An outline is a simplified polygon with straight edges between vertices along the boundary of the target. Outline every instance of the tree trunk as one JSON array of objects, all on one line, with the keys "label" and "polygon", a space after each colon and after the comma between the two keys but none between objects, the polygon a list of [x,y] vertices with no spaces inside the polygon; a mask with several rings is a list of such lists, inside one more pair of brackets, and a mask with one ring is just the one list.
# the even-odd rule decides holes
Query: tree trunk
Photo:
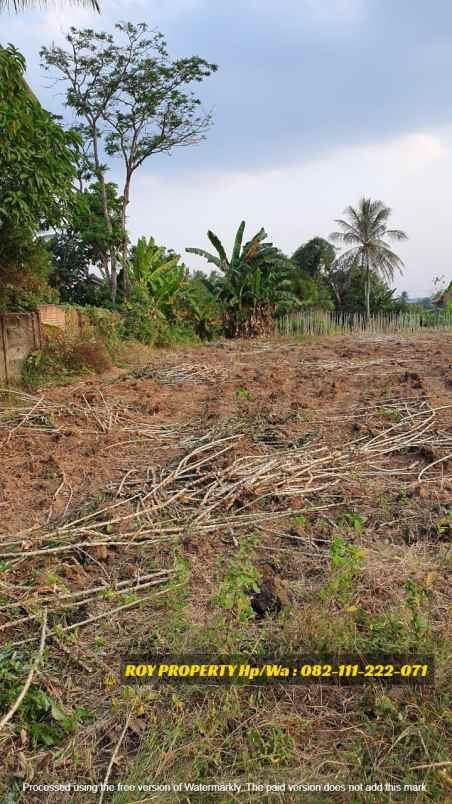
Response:
[{"label": "tree trunk", "polygon": [[128,258],[128,238],[126,226],[127,220],[127,209],[130,197],[130,186],[131,176],[127,174],[126,182],[124,188],[122,210],[122,257],[123,279],[124,296],[127,300],[130,290],[130,284]]},{"label": "tree trunk", "polygon": [[365,290],[366,312],[366,316],[368,322],[370,318],[370,278],[369,259],[366,254],[366,263],[365,286]]},{"label": "tree trunk", "polygon": [[[101,168],[98,150],[98,145],[97,130],[95,124],[91,128],[93,143],[93,152],[96,171],[96,176],[99,182],[101,193],[103,215],[105,219],[108,233],[111,237],[113,229],[108,204],[108,200],[106,188],[105,178]],[[117,263],[116,256],[113,249],[110,254],[110,284],[112,304],[116,304],[117,280]]]}]

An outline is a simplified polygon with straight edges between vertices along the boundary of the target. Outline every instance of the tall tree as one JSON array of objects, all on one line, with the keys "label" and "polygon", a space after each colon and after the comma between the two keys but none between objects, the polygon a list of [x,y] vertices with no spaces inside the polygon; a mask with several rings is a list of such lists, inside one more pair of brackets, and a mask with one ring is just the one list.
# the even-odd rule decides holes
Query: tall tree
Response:
[{"label": "tall tree", "polygon": [[44,110],[28,90],[24,80],[25,60],[14,47],[0,48],[0,129],[1,135],[0,158],[0,294],[0,304],[21,306],[14,288],[21,288],[38,301],[38,291],[45,290],[45,279],[50,265],[43,246],[38,237],[39,232],[57,226],[72,213],[73,187],[77,172],[78,156],[78,139],[74,132],[65,132],[54,116]]},{"label": "tall tree", "polygon": [[22,55],[11,45],[6,48],[0,48],[0,125],[1,137],[0,160],[0,229],[7,225],[35,231],[57,224],[66,214],[73,195],[73,184],[76,176],[78,159],[78,140],[74,131],[65,132],[55,117],[43,109],[29,93],[23,81],[25,61]]},{"label": "tall tree", "polygon": [[[129,259],[126,226],[132,179],[135,173],[150,156],[160,153],[171,153],[175,148],[192,145],[202,140],[211,123],[211,114],[200,111],[200,102],[189,86],[194,82],[201,82],[218,68],[197,56],[172,61],[169,56],[165,39],[160,32],[151,29],[145,24],[119,23],[115,27],[119,42],[110,34],[72,28],[66,38],[69,46],[67,50],[54,46],[40,50],[46,69],[53,69],[67,84],[66,102],[82,122],[80,129],[89,147],[89,156],[92,171],[101,187],[104,213],[108,228],[111,226],[111,214],[105,189],[106,166],[103,162],[103,154],[122,159],[123,168],[122,211],[123,239],[121,253],[125,294],[129,288],[128,269]],[[116,292],[116,255],[112,255],[112,298]]]},{"label": "tall tree", "polygon": [[407,239],[406,233],[400,230],[388,229],[388,221],[392,211],[381,201],[363,197],[355,208],[349,205],[344,212],[344,218],[335,221],[341,229],[331,234],[331,239],[347,249],[338,257],[336,262],[339,268],[347,270],[358,267],[364,278],[366,315],[370,317],[371,272],[387,281],[392,281],[396,270],[402,273],[403,262],[391,248],[388,240],[402,241]]}]

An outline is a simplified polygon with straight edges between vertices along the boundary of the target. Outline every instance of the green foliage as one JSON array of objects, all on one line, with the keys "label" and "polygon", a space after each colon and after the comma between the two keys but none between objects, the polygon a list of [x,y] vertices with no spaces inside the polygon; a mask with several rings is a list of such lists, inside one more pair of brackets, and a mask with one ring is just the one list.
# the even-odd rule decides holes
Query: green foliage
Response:
[{"label": "green foliage", "polygon": [[73,131],[65,132],[58,123],[55,117],[44,110],[32,94],[24,80],[25,62],[21,54],[12,46],[0,47],[0,126],[1,136],[0,159],[0,309],[24,310],[33,309],[37,303],[56,300],[59,296],[48,289],[47,278],[50,271],[49,256],[43,243],[36,235],[40,230],[57,224],[69,214],[73,195],[72,183],[75,176],[78,157],[78,141]]},{"label": "green foliage", "polygon": [[145,237],[141,237],[132,251],[130,270],[132,282],[147,293],[155,310],[169,320],[175,320],[187,287],[188,275],[188,270],[183,264],[179,264],[179,255],[168,253],[164,247],[157,246],[152,236],[147,242]]},{"label": "green foliage", "polygon": [[249,595],[260,591],[260,574],[252,562],[255,543],[255,537],[242,540],[238,551],[229,562],[225,575],[219,586],[218,592],[215,597],[215,602],[226,610],[233,611],[239,622],[245,622],[254,616]]},{"label": "green foliage", "polygon": [[94,338],[90,340],[74,341],[61,339],[48,341],[44,347],[29,354],[22,367],[22,380],[27,387],[34,388],[44,384],[63,384],[78,375],[92,372],[101,373],[111,368],[112,362],[105,345],[103,341]]},{"label": "green foliage", "polygon": [[341,518],[338,522],[338,526],[346,528],[350,526],[353,528],[356,533],[361,533],[363,529],[364,525],[367,520],[366,514],[365,516],[357,512],[346,512]]},{"label": "green foliage", "polygon": [[[14,722],[15,729],[17,733],[23,729],[29,734],[34,748],[43,747],[48,748],[58,744],[69,734],[73,733],[83,720],[87,718],[90,714],[88,710],[78,707],[71,712],[67,712],[53,699],[43,687],[33,682],[18,710]],[[0,652],[0,711],[6,711],[14,703],[22,689],[27,668],[27,659],[15,651],[3,648]]]},{"label": "green foliage", "polygon": [[0,229],[10,228],[34,234],[37,230],[57,224],[67,215],[72,196],[72,183],[75,177],[78,158],[78,139],[73,131],[65,131],[58,123],[55,117],[43,109],[28,88],[24,80],[25,62],[23,56],[10,44],[6,49],[0,46],[0,125],[1,137],[0,160]]},{"label": "green foliage", "polygon": [[156,309],[148,292],[144,287],[136,286],[132,288],[129,300],[125,302],[121,310],[124,321],[124,333],[126,337],[132,338],[150,346],[163,346],[197,342],[198,338],[194,329],[189,322],[180,318],[172,322],[168,321],[160,311]]},{"label": "green foliage", "polygon": [[58,301],[58,294],[56,290],[49,287],[48,278],[51,271],[51,263],[49,251],[43,238],[34,237],[26,231],[12,233],[9,226],[2,230],[5,235],[5,240],[0,239],[0,310],[7,310],[20,312],[34,310],[39,303],[54,303]]},{"label": "green foliage", "polygon": [[[106,168],[102,161],[103,154],[121,159],[123,164],[123,183],[120,218],[123,230],[121,248],[124,295],[129,293],[129,262],[126,220],[133,176],[150,156],[160,153],[171,153],[175,148],[190,145],[201,141],[211,124],[211,114],[200,112],[200,102],[191,89],[195,82],[201,82],[217,70],[217,66],[197,56],[170,60],[164,35],[144,24],[122,22],[115,25],[115,34],[71,27],[67,36],[68,50],[54,46],[40,50],[46,69],[55,69],[59,77],[67,82],[66,102],[81,121],[79,130],[83,140],[85,160],[84,178],[95,176],[100,185],[102,200],[102,212],[108,232],[112,234],[114,227],[114,212],[108,202],[105,177]],[[105,271],[109,278],[113,303],[116,295],[116,254],[112,253],[105,264]]]},{"label": "green foliage", "polygon": [[319,277],[323,269],[327,269],[334,261],[336,254],[335,248],[329,242],[324,239],[319,237],[315,237],[297,249],[292,256],[291,260],[300,270],[305,275],[314,279]]},{"label": "green foliage", "polygon": [[[395,296],[395,291],[390,288],[385,280],[377,275],[374,271],[370,269],[368,278],[357,265],[347,269],[341,268],[335,263],[324,280],[331,290],[336,311],[347,313],[366,313],[366,298],[368,293],[369,310],[371,314],[382,312],[390,313],[404,311],[405,307]],[[365,287],[368,282],[368,289]]]},{"label": "green foliage", "polygon": [[202,339],[211,340],[220,334],[221,328],[221,310],[215,295],[210,288],[208,284],[201,279],[199,275],[202,272],[197,272],[194,276],[190,277],[187,284],[184,307],[186,312],[187,319],[193,327],[197,335]]},{"label": "green foliage", "polygon": [[418,637],[422,637],[428,629],[428,621],[424,613],[423,609],[427,599],[427,592],[421,585],[414,580],[408,579],[405,584],[405,606],[409,609],[411,617],[411,624],[414,632]]},{"label": "green foliage", "polygon": [[101,340],[112,355],[122,340],[125,328],[123,320],[121,316],[108,310],[95,306],[85,306],[81,309],[88,319],[94,330],[94,337]]},{"label": "green foliage", "polygon": [[216,234],[209,230],[207,234],[217,253],[216,255],[197,248],[186,248],[187,252],[202,256],[217,267],[222,273],[217,283],[217,298],[222,308],[224,332],[230,337],[255,335],[273,332],[275,314],[289,310],[298,303],[291,289],[289,261],[270,242],[265,242],[266,233],[263,228],[249,241],[242,246],[245,224],[243,220],[237,231],[231,256],[228,260],[224,247]]},{"label": "green foliage", "polygon": [[[88,259],[99,267],[103,273],[105,280],[109,278],[108,273],[105,269],[105,263],[110,255],[118,252],[123,241],[124,233],[121,216],[122,212],[122,199],[118,194],[118,189],[116,183],[94,181],[82,191],[77,193],[71,224],[74,232],[77,233],[85,247]],[[109,213],[109,222],[106,221],[103,210],[103,195],[104,191]]]},{"label": "green foliage", "polygon": [[49,285],[57,290],[61,301],[68,303],[80,305],[101,305],[105,303],[105,292],[101,282],[90,270],[91,263],[88,244],[82,239],[78,233],[65,231],[60,233],[49,239],[48,246],[51,253],[52,268],[49,277]]},{"label": "green foliage", "polygon": [[354,581],[361,569],[364,554],[362,550],[349,543],[341,536],[335,535],[332,540],[330,550],[331,569],[332,571],[331,577],[328,583],[321,593],[322,600],[334,600],[343,605],[349,602],[352,595]]}]

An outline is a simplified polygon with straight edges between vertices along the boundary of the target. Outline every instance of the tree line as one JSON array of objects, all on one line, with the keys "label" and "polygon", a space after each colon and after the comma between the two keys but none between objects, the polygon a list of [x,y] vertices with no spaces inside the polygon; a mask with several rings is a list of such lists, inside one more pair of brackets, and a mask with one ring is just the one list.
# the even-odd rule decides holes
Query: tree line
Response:
[{"label": "tree line", "polygon": [[[42,301],[58,300],[68,303],[109,307],[123,311],[131,335],[152,343],[156,333],[170,327],[203,338],[222,332],[231,337],[270,333],[276,316],[301,308],[366,312],[406,310],[407,296],[397,297],[389,284],[404,265],[390,243],[406,239],[406,233],[389,226],[391,211],[383,202],[363,197],[355,207],[348,207],[328,240],[317,236],[298,247],[290,257],[269,241],[263,228],[246,242],[244,220],[239,224],[230,256],[213,230],[207,234],[214,253],[190,245],[185,249],[214,267],[208,275],[200,268],[190,274],[180,255],[143,236],[132,244],[128,228],[128,211],[137,172],[153,156],[201,143],[213,122],[211,114],[204,111],[193,87],[214,75],[218,66],[198,56],[171,59],[164,35],[144,24],[117,23],[114,34],[70,27],[64,47],[42,47],[41,56],[44,69],[65,88],[65,110],[72,113],[75,123],[68,128],[42,108],[25,82],[25,60],[12,44],[0,50],[0,308],[29,309]],[[121,185],[108,180],[112,159],[121,165]]]}]

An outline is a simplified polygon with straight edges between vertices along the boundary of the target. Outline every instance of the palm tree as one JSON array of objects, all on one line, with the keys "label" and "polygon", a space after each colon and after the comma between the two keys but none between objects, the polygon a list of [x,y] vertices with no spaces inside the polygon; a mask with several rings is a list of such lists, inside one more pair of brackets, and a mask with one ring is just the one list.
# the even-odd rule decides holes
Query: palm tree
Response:
[{"label": "palm tree", "polygon": [[245,224],[242,220],[236,234],[232,254],[229,260],[221,241],[212,231],[208,230],[208,237],[216,251],[216,255],[197,248],[187,248],[186,251],[204,257],[222,271],[222,275],[219,279],[217,296],[224,309],[224,327],[227,335],[234,337],[271,333],[274,327],[274,315],[297,303],[292,291],[288,273],[288,262],[271,243],[265,242],[266,234],[263,228],[249,241],[242,246]]},{"label": "palm tree", "polygon": [[389,244],[385,239],[400,241],[408,239],[406,234],[402,230],[388,229],[387,224],[392,210],[381,201],[363,197],[359,202],[357,208],[350,206],[344,211],[344,218],[335,221],[342,231],[332,233],[330,237],[333,241],[349,248],[335,260],[337,267],[347,270],[358,267],[362,273],[365,283],[365,292],[366,312],[368,319],[370,315],[370,297],[371,271],[386,281],[392,281],[396,270],[402,273],[403,262],[391,248]]},{"label": "palm tree", "polygon": [[[34,0],[0,0],[0,11],[6,8],[13,8],[17,12],[30,9],[34,7],[42,4],[41,0],[37,2]],[[98,0],[70,0],[70,2],[75,2],[80,5],[84,5],[92,7],[95,10],[100,13],[100,5]]]}]

